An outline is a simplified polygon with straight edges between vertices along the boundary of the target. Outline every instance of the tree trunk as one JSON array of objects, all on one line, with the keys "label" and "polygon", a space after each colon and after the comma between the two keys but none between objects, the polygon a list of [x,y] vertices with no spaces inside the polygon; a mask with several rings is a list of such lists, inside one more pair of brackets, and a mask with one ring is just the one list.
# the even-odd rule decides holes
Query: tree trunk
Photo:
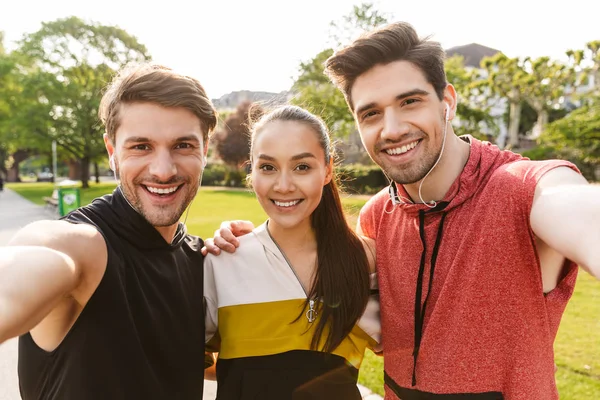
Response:
[{"label": "tree trunk", "polygon": [[19,164],[15,162],[8,170],[7,177],[7,182],[21,182],[21,180],[19,176]]},{"label": "tree trunk", "polygon": [[541,110],[537,110],[538,114],[537,125],[538,123],[538,128],[540,131],[540,135],[544,130],[545,128],[548,123],[549,116],[548,111],[544,108],[539,109]]},{"label": "tree trunk", "polygon": [[510,101],[510,119],[508,131],[508,141],[507,148],[514,148],[519,146],[519,127],[521,112],[521,103],[518,101]]},{"label": "tree trunk", "polygon": [[79,162],[76,160],[69,160],[68,163],[69,170],[68,174],[68,178],[71,180],[76,180],[78,179],[80,175],[80,171]]},{"label": "tree trunk", "polygon": [[30,152],[26,150],[18,150],[11,155],[13,163],[11,167],[10,167],[8,171],[7,182],[21,182],[19,174],[19,168],[20,162],[25,161],[30,156]]},{"label": "tree trunk", "polygon": [[84,157],[79,160],[80,164],[80,177],[82,184],[82,189],[86,189],[89,188],[89,184],[90,168],[90,158],[88,157]]},{"label": "tree trunk", "polygon": [[99,168],[98,162],[94,162],[94,170],[95,180],[96,184],[100,183]]}]

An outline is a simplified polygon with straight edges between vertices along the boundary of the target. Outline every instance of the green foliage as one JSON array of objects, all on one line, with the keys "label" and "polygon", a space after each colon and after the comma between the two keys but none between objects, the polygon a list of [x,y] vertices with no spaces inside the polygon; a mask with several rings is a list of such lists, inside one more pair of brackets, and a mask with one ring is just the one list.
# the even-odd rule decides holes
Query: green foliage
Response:
[{"label": "green foliage", "polygon": [[387,23],[392,17],[376,9],[372,2],[366,2],[359,5],[354,5],[352,11],[343,17],[338,21],[332,21],[330,24],[330,38],[333,42],[335,46],[340,46],[348,43],[360,34]]},{"label": "green foliage", "polygon": [[572,112],[565,117],[549,124],[540,136],[537,144],[548,149],[561,158],[567,159],[577,164],[587,178],[593,180],[598,180],[600,177],[596,176],[595,172],[600,166],[600,98],[597,98],[593,103],[584,106]]},{"label": "green foliage", "polygon": [[333,137],[344,138],[348,137],[355,128],[354,119],[348,107],[343,95],[330,81],[323,71],[325,62],[333,53],[333,49],[326,49],[321,52],[313,59],[300,65],[300,75],[292,87],[292,90],[295,94],[290,103],[300,106],[321,117],[330,129]]},{"label": "green foliage", "polygon": [[[324,73],[324,63],[334,52],[332,48],[327,48],[320,52],[312,59],[301,63],[299,67],[299,75],[291,88],[295,95],[291,102],[296,105],[307,109],[322,118],[330,129],[334,137],[345,138],[355,129],[354,119],[341,92],[333,85]],[[353,7],[352,11],[337,22],[331,22],[332,31],[331,38],[336,46],[350,39],[355,34],[369,30],[377,26],[387,23],[387,16],[375,9],[373,3],[364,3]]]},{"label": "green foliage", "polygon": [[139,62],[149,60],[146,48],[137,39],[118,27],[106,26],[91,22],[86,22],[74,16],[44,23],[39,31],[25,35],[14,54],[16,90],[19,96],[12,96],[14,113],[11,117],[11,132],[16,133],[20,141],[27,143],[27,148],[42,146],[47,150],[51,141],[56,140],[60,148],[68,154],[70,159],[79,160],[81,165],[81,180],[87,185],[90,163],[105,154],[102,136],[103,131],[97,116],[102,90],[112,78],[116,69],[130,62]]},{"label": "green foliage", "polygon": [[477,82],[479,78],[475,70],[467,70],[464,65],[464,57],[458,55],[448,58],[445,62],[445,69],[448,82],[454,85],[458,96],[458,101],[456,113],[459,119],[454,124],[454,130],[459,135],[463,135],[468,134],[483,139],[488,140],[487,134],[491,136],[497,136],[498,132],[498,128],[495,120],[490,114],[490,103],[485,95],[484,87]]},{"label": "green foliage", "polygon": [[202,180],[202,186],[223,186],[227,172],[229,168],[223,164],[213,164],[211,163],[206,166],[203,173]]},{"label": "green foliage", "polygon": [[379,167],[375,165],[347,164],[349,165],[340,165],[335,168],[341,185],[344,190],[345,191],[351,194],[373,194],[378,192],[388,184],[387,179]]}]

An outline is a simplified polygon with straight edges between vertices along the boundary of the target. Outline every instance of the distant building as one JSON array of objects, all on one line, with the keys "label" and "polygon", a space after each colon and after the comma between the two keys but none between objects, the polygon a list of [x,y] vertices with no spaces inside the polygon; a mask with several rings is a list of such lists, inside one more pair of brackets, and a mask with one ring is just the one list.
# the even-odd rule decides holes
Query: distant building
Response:
[{"label": "distant building", "polygon": [[284,91],[279,93],[256,91],[240,90],[242,91],[235,91],[224,95],[217,99],[212,99],[214,106],[219,110],[235,110],[239,104],[246,101],[257,102],[265,104],[267,106],[275,106],[287,103],[291,97],[290,92]]},{"label": "distant building", "polygon": [[447,57],[451,57],[457,55],[463,56],[465,67],[477,68],[477,69],[481,68],[481,60],[486,57],[491,57],[501,52],[499,50],[495,49],[475,43],[471,43],[471,44],[453,47],[445,50]]}]

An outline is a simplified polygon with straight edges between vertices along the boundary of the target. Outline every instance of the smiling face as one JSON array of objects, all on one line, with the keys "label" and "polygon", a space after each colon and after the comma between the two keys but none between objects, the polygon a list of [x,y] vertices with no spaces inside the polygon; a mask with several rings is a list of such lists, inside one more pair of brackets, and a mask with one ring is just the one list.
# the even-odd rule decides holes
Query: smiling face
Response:
[{"label": "smiling face", "polygon": [[294,121],[276,121],[265,124],[254,136],[252,146],[252,184],[259,202],[269,217],[269,229],[310,228],[310,216],[320,203],[324,185],[328,184],[332,176],[332,165],[325,162],[325,153],[317,134],[308,124]]},{"label": "smiling face", "polygon": [[440,101],[433,87],[426,79],[423,73],[411,63],[406,61],[396,61],[388,64],[375,66],[357,78],[351,90],[351,98],[354,105],[354,114],[364,146],[372,159],[397,183],[408,184],[419,182],[434,165],[440,154],[443,138],[446,108],[447,103],[451,109],[455,102],[454,91],[449,85],[444,92],[444,99]]},{"label": "smiling face", "polygon": [[203,134],[199,118],[186,108],[168,108],[149,103],[122,104],[120,111],[120,124],[116,132],[115,143],[111,142],[105,134],[105,142],[109,156],[113,157],[116,171],[119,177],[123,194],[136,211],[155,227],[169,227],[176,226],[183,212],[196,195],[203,170],[203,158],[206,153],[206,147],[203,143]]}]

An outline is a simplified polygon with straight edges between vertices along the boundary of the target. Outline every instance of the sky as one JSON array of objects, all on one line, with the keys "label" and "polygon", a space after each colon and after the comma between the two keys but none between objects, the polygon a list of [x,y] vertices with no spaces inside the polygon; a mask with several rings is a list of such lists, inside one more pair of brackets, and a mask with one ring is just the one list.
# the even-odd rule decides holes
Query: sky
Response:
[{"label": "sky", "polygon": [[[160,2],[124,0],[59,0],[35,1],[10,1],[10,6],[0,7],[0,31],[4,31],[6,48],[12,49],[23,34],[35,32],[43,22],[73,16],[103,24],[119,26],[145,44],[154,61],[199,79],[212,99],[236,90],[245,90],[278,92],[289,89],[297,75],[300,62],[309,60],[330,45],[330,21],[341,21],[361,0],[169,0]],[[500,50],[510,57],[522,56],[563,58],[566,50],[583,48],[588,41],[600,39],[600,1],[591,0],[547,1],[508,0],[499,1],[445,0],[410,1],[402,0],[375,0],[375,7],[389,16],[391,21],[406,21],[412,24],[420,36],[431,36],[446,48],[474,42]]]}]

